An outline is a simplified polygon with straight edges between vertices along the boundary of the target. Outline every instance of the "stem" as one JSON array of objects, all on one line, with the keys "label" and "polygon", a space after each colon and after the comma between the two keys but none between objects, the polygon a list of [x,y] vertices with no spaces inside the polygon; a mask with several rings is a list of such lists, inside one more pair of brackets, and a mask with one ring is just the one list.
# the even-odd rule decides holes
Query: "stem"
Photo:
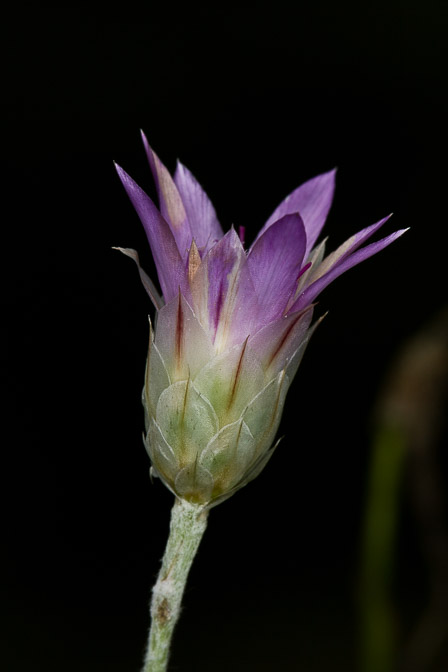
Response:
[{"label": "stem", "polygon": [[400,499],[400,488],[407,445],[405,436],[403,431],[383,421],[379,427],[374,438],[372,460],[370,468],[368,493],[364,518],[364,533],[359,590],[360,601],[359,606],[361,668],[362,672],[391,671],[395,669],[396,647],[395,616],[391,593]]},{"label": "stem", "polygon": [[176,498],[171,515],[170,532],[157,581],[153,588],[151,606],[151,625],[146,656],[142,672],[165,672],[167,668],[171,638],[180,613],[181,602],[190,568],[207,524],[207,511],[204,506],[192,504],[184,500]]}]

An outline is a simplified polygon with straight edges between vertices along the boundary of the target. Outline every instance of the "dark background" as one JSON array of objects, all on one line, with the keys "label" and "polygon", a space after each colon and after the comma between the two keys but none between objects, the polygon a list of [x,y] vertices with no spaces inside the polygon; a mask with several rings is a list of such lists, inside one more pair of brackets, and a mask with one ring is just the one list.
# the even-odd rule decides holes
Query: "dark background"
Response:
[{"label": "dark background", "polygon": [[[114,158],[152,195],[152,183],[137,129],[143,128],[155,150],[171,170],[177,157],[190,168],[211,196],[224,227],[245,225],[250,239],[282,198],[307,178],[338,165],[337,194],[326,228],[330,250],[358,230],[395,211],[385,233],[409,226],[412,230],[391,247],[340,279],[320,297],[319,313],[331,312],[314,336],[288,398],[281,433],[286,436],[263,475],[210,515],[210,524],[191,575],[172,657],[172,670],[348,671],[356,669],[356,578],[361,521],[371,437],[372,409],[386,371],[402,343],[431,318],[446,301],[447,5],[444,1],[331,2],[199,7],[147,4],[143,13],[125,5],[118,12],[36,4],[6,21],[7,70],[3,88],[7,116],[3,146],[8,178],[4,196],[3,249],[3,384],[6,392],[4,461],[4,601],[2,670],[138,671],[146,636],[149,593],[166,540],[172,496],[158,481],[151,486],[141,435],[143,420],[140,397],[148,335],[147,314],[153,311],[131,262],[110,249],[114,244],[138,249],[146,269],[152,266],[143,230],[112,168]],[[397,617],[403,643],[424,603],[427,577],[418,534],[404,486],[399,553],[396,562]]]}]

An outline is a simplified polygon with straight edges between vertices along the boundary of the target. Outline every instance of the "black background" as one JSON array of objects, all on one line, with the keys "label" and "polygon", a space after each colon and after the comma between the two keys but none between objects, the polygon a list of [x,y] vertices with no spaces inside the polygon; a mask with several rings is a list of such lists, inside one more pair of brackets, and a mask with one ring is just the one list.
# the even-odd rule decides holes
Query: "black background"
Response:
[{"label": "black background", "polygon": [[[154,191],[137,129],[143,128],[155,150],[171,170],[179,157],[193,172],[212,198],[223,226],[245,225],[250,240],[284,195],[313,175],[338,166],[337,194],[326,228],[330,248],[393,210],[395,214],[385,233],[409,226],[412,230],[387,250],[336,281],[320,298],[319,312],[331,311],[312,341],[288,398],[281,433],[286,436],[268,467],[258,479],[210,515],[210,523],[191,576],[172,658],[172,670],[347,671],[356,669],[356,575],[360,527],[370,445],[371,411],[386,370],[400,346],[446,302],[447,8],[445,1],[379,1],[370,3],[330,2],[200,7],[147,4],[143,13],[126,6],[94,13],[79,6],[33,5],[6,22],[7,57],[4,153],[7,169],[3,231],[3,383],[5,388],[4,505],[5,614],[3,624],[5,671],[139,670],[148,624],[147,603],[167,534],[172,495],[148,477],[149,463],[141,442],[143,419],[140,397],[148,334],[147,315],[152,310],[132,263],[110,249],[114,244],[138,249],[146,269],[153,268],[143,230],[113,170],[114,158],[152,195]],[[397,562],[400,621],[404,640],[425,598],[426,576],[417,535],[404,491],[402,524],[406,530]]]}]

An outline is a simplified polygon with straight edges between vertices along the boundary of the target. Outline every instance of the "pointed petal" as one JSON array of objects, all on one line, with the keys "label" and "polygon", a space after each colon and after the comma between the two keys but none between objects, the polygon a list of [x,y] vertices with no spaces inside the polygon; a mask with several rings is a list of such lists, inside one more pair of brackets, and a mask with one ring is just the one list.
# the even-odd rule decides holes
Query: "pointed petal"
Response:
[{"label": "pointed petal", "polygon": [[286,365],[290,358],[299,346],[306,338],[313,314],[313,306],[308,306],[305,310],[289,314],[288,316],[272,322],[264,327],[251,338],[248,343],[249,347],[255,351],[263,366],[268,379],[278,374]]},{"label": "pointed petal", "polygon": [[153,203],[147,195],[117,163],[116,169],[124,187],[144,227],[151,249],[157,270],[159,280],[165,301],[168,301],[176,295],[179,287],[184,288],[188,295],[184,266],[170,228]]},{"label": "pointed petal", "polygon": [[240,270],[245,262],[245,255],[240,242],[235,232],[231,229],[220,242],[211,249],[204,261],[204,269],[207,273],[208,285],[208,303],[209,321],[216,335],[221,323],[226,320],[226,303],[229,316],[228,322],[231,322],[230,307],[236,297]]},{"label": "pointed petal", "polygon": [[205,192],[192,174],[182,163],[178,162],[174,177],[174,181],[176,185],[183,202],[190,226],[192,236],[194,238],[202,256],[219,240],[223,237],[223,233],[215,212],[213,205]]},{"label": "pointed petal", "polygon": [[137,266],[141,281],[151,300],[156,309],[160,309],[164,304],[163,300],[160,296],[153,282],[140,265],[139,256],[136,250],[130,248],[114,247],[112,249],[118,250],[130,258],[133,259]]},{"label": "pointed petal", "polygon": [[327,238],[326,238],[318,244],[311,252],[307,258],[307,265],[303,267],[293,300],[291,304],[292,306],[295,301],[302,288],[310,284],[310,280],[315,268],[318,268],[321,264],[324,257]]},{"label": "pointed petal", "polygon": [[301,309],[315,299],[321,291],[335,279],[349,269],[375,254],[389,245],[402,235],[407,229],[403,229],[391,234],[383,239],[358,250],[348,256],[344,254],[329,270],[310,285],[306,287],[293,306],[293,310]]},{"label": "pointed petal", "polygon": [[169,225],[174,236],[181,257],[184,258],[189,249],[191,244],[192,236],[187,216],[182,199],[174,182],[169,172],[150,146],[143,131],[141,133],[144,146],[154,179],[158,193],[160,209],[161,213]]},{"label": "pointed petal", "polygon": [[188,257],[187,264],[188,280],[191,287],[195,275],[201,264],[201,259],[195,240],[193,239],[189,252]]},{"label": "pointed petal", "polygon": [[356,250],[388,221],[391,216],[391,214],[375,223],[355,234],[348,239],[334,251],[332,252],[319,263],[317,259],[315,261],[306,280],[302,285],[302,287],[309,285],[325,274],[328,270],[346,258]]},{"label": "pointed petal", "polygon": [[252,330],[256,331],[256,322],[258,318],[258,306],[255,292],[247,265],[245,252],[235,231],[231,229],[203,258],[191,284],[191,290],[194,309],[201,323],[208,332],[217,351],[222,351],[235,343],[241,343]]},{"label": "pointed petal", "polygon": [[306,236],[304,227],[301,217],[297,214],[285,216],[270,226],[252,247],[247,258],[247,262],[257,295],[260,308],[260,316],[265,324],[280,317],[285,311],[288,301],[295,289],[306,249]]},{"label": "pointed petal", "polygon": [[213,347],[211,341],[183,296],[179,292],[178,296],[160,310],[157,317],[156,345],[164,361],[172,381],[185,380],[190,376],[194,378],[199,371],[213,356]]},{"label": "pointed petal", "polygon": [[274,223],[283,216],[287,214],[299,213],[304,223],[307,239],[307,247],[305,255],[305,260],[314,245],[323,227],[333,200],[336,169],[315,177],[300,186],[288,196],[276,209],[269,218],[257,237],[259,237]]}]

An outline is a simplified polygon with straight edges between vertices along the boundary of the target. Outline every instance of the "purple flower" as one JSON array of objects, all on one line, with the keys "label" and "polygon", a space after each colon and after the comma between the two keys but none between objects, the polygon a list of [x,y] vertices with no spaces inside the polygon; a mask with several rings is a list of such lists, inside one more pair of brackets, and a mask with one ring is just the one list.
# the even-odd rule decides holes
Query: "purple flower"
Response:
[{"label": "purple flower", "polygon": [[313,302],[323,289],[342,273],[381,250],[405,232],[400,230],[377,242],[361,247],[390,217],[385,218],[351,237],[335,251],[325,257],[325,241],[316,245],[333,199],[335,176],[334,170],[311,179],[292,192],[273,212],[248,250],[244,249],[244,229],[223,233],[212,204],[190,171],[179,162],[173,178],[142,136],[158,193],[159,209],[126,172],[117,166],[119,176],[144,226],[156,265],[162,296],[140,266],[135,250],[118,248],[136,261],[142,281],[157,311],[156,332],[151,331],[143,399],[146,413],[146,444],[154,471],[177,496],[193,502],[215,504],[228,497],[259,473],[270,457],[286,394],[316,324],[312,326]]}]

